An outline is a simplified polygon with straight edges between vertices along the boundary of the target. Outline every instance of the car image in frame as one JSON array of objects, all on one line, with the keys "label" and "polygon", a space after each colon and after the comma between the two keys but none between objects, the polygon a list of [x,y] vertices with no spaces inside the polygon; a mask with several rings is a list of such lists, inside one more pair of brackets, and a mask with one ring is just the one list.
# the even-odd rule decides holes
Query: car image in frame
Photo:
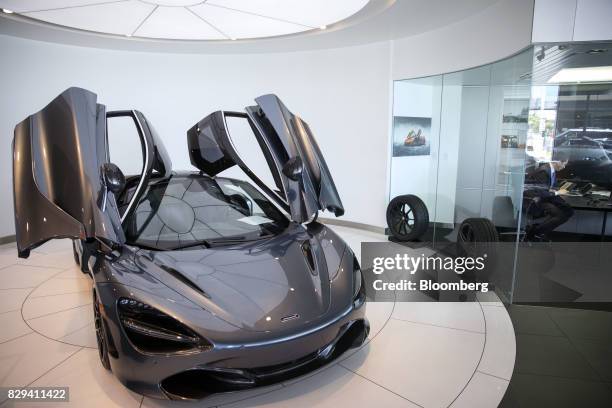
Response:
[{"label": "car image in frame", "polygon": [[[175,171],[161,140],[143,114],[134,110],[107,112],[93,92],[72,87],[15,127],[13,170],[16,233],[19,257],[28,258],[30,250],[54,238],[72,238],[75,260],[83,272],[91,275],[94,322],[101,364],[131,390],[150,397],[175,400],[194,399],[276,383],[307,373],[337,358],[348,349],[361,346],[370,332],[365,313],[365,289],[358,261],[349,246],[330,229],[315,220],[320,209],[342,216],[344,209],[330,173],[308,125],[289,111],[275,95],[263,95],[243,112],[213,112],[187,131],[190,161],[199,171]],[[140,150],[133,157],[142,154],[141,173],[125,175],[109,158],[110,120],[124,118],[134,125]],[[272,173],[275,185],[271,188],[252,172],[235,150],[226,125],[227,116],[247,121]],[[237,166],[250,178],[250,182],[219,176],[222,171]]]}]

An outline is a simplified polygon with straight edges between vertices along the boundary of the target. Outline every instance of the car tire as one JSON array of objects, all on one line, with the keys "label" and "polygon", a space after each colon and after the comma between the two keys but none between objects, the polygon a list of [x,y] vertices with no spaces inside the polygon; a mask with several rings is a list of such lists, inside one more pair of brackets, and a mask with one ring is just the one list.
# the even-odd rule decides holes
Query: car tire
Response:
[{"label": "car tire", "polygon": [[457,245],[460,254],[475,257],[482,256],[495,247],[499,239],[499,235],[493,223],[488,218],[467,218],[460,224],[457,236]]},{"label": "car tire", "polygon": [[108,347],[107,336],[104,321],[102,315],[100,311],[100,304],[99,299],[95,290],[93,292],[93,302],[94,322],[96,334],[96,339],[99,353],[99,357],[102,365],[106,370],[111,370],[110,361],[108,351]]},{"label": "car tire", "polygon": [[499,236],[494,224],[488,218],[468,218],[460,224],[457,236],[457,251],[459,255],[474,258],[485,258],[484,268],[479,270],[466,271],[462,276],[468,280],[476,280],[485,282],[489,282],[496,269],[498,256],[497,252],[498,248]]},{"label": "car tire", "polygon": [[429,226],[429,216],[427,208],[424,202],[418,197],[414,195],[401,195],[392,199],[387,208],[386,213],[386,218],[388,227],[393,237],[400,241],[413,241],[419,239],[427,230]]}]

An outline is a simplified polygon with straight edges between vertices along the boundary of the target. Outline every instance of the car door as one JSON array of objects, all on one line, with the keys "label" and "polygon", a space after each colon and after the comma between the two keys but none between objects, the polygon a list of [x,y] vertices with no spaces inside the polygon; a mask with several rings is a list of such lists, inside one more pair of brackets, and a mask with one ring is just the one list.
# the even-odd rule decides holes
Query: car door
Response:
[{"label": "car door", "polygon": [[[97,95],[82,88],[69,88],[53,100],[41,111],[30,116],[16,126],[13,144],[13,180],[16,235],[19,257],[28,257],[30,250],[53,238],[97,239],[111,246],[124,244],[125,238],[115,195],[111,190],[112,165],[110,166],[106,133],[107,125],[106,106],[97,103]],[[145,132],[144,126],[139,124],[139,133],[147,159],[139,178],[139,184],[145,182],[152,169],[161,149],[152,137]],[[136,119],[139,113],[131,111]]]},{"label": "car door", "polygon": [[[308,124],[288,110],[281,100],[274,94],[260,96],[254,100],[258,105],[246,107],[246,114],[218,111],[206,117],[188,131],[188,141],[192,163],[201,170],[212,176],[234,165],[238,165],[253,181],[290,213],[292,220],[301,223],[308,223],[315,219],[319,210],[328,210],[339,216],[343,215],[344,209],[331,174]],[[255,174],[248,167],[238,154],[232,143],[226,122],[227,116],[243,116],[249,123],[273,175],[276,191],[269,187]]]}]

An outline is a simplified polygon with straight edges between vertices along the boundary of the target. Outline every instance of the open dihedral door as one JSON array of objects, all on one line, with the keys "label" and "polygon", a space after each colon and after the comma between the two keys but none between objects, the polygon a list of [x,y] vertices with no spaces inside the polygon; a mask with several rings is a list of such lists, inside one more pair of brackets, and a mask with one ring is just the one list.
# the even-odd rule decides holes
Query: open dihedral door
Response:
[{"label": "open dihedral door", "polygon": [[[254,182],[290,213],[292,220],[302,224],[314,220],[319,210],[329,210],[337,216],[343,215],[344,209],[328,167],[309,127],[302,119],[290,112],[277,96],[271,94],[255,98],[257,105],[246,108],[246,115],[241,113],[217,111],[206,117],[188,131],[188,140],[191,162],[202,171],[212,176],[234,165],[238,165]],[[248,120],[271,170],[279,194],[275,193],[267,186],[250,170],[239,156],[232,143],[225,120],[226,116],[241,116]]]},{"label": "open dihedral door", "polygon": [[69,88],[51,102],[41,111],[30,116],[16,126],[13,144],[13,179],[15,222],[18,252],[20,257],[28,257],[30,250],[53,238],[91,239],[96,238],[111,244],[123,244],[125,239],[114,195],[107,188],[103,172],[104,164],[108,162],[106,143],[106,107],[96,103],[97,95],[82,88]]}]

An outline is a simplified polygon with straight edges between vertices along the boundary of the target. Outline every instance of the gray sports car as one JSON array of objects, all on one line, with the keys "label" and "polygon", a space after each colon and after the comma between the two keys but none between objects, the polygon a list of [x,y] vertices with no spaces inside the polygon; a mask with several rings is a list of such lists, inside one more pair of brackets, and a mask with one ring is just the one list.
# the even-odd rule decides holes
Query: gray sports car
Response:
[{"label": "gray sports car", "polygon": [[[289,111],[275,95],[263,95],[243,112],[215,111],[187,131],[190,161],[200,172],[174,172],[168,154],[152,126],[138,110],[107,112],[94,93],[73,87],[16,126],[13,145],[15,223],[19,257],[28,257],[30,250],[53,238],[73,238],[76,262],[93,277],[93,308],[100,360],[127,387],[146,396],[175,399],[198,399],[214,394],[274,383],[309,372],[364,342],[370,329],[365,315],[365,294],[359,265],[351,249],[331,230],[316,221],[318,210],[328,210],[339,216],[345,212],[329,171],[307,124]],[[137,139],[143,159],[141,172],[127,176],[110,160],[109,139],[120,137],[108,123],[120,117],[137,128]],[[274,187],[267,186],[240,158],[228,131],[227,118],[242,120],[251,130],[273,175]],[[237,165],[255,184],[217,175]]]}]

